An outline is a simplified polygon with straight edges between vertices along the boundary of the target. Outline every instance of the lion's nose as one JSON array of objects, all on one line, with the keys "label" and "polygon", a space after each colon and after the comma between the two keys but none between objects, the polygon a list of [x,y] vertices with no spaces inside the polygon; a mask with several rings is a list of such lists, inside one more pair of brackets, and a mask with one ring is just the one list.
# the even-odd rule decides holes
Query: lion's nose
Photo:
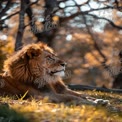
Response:
[{"label": "lion's nose", "polygon": [[66,63],[61,63],[60,65],[64,67],[65,65],[66,67]]}]

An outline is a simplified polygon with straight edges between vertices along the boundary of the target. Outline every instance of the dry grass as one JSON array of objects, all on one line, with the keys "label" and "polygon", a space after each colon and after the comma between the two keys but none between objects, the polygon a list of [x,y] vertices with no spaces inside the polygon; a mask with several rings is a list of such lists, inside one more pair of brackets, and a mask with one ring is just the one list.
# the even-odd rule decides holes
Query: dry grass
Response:
[{"label": "dry grass", "polygon": [[[43,100],[38,101],[33,99],[32,101],[26,100],[13,100],[7,97],[5,98],[0,97],[0,101],[2,104],[0,108],[0,122],[8,122],[7,120],[9,120],[9,122],[32,122],[122,122],[122,95],[109,93],[105,93],[93,91],[85,91],[84,94],[88,94],[92,96],[97,98],[101,98],[110,100],[111,105],[105,106],[99,106],[83,105],[79,105],[65,104],[61,103],[61,104],[48,103],[48,99],[46,98]],[[2,105],[4,104],[2,103],[8,103],[6,104]]]}]

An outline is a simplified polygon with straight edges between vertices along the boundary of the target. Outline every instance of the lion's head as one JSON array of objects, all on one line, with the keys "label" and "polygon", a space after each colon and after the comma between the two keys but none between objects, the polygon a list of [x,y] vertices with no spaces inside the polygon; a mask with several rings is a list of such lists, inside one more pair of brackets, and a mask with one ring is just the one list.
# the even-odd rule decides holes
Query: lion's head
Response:
[{"label": "lion's head", "polygon": [[33,82],[34,80],[39,78],[40,81],[41,79],[45,82],[55,82],[56,79],[61,76],[64,76],[65,67],[66,63],[57,57],[53,50],[46,45],[41,43],[38,44],[31,44],[24,47],[10,58],[7,58],[9,59],[5,61],[4,67],[4,71],[12,78],[17,81],[26,82],[31,83],[29,82]]}]

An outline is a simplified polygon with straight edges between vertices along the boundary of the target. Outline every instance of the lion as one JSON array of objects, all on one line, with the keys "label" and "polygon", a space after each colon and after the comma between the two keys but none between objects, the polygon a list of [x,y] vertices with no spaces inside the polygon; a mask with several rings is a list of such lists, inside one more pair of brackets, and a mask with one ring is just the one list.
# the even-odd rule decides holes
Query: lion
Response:
[{"label": "lion", "polygon": [[43,43],[40,43],[36,44],[30,44],[25,46],[4,62],[4,70],[3,68],[4,73],[0,76],[0,80],[2,84],[0,88],[0,94],[3,95],[24,95],[26,92],[28,97],[41,98],[48,97],[51,102],[55,102],[57,103],[74,101],[78,103],[92,104],[96,103],[95,99],[85,97],[84,95],[75,91],[71,90],[66,86],[62,80],[62,78],[65,74],[65,72],[66,62],[62,60],[54,53],[53,49],[52,49],[45,44]]}]

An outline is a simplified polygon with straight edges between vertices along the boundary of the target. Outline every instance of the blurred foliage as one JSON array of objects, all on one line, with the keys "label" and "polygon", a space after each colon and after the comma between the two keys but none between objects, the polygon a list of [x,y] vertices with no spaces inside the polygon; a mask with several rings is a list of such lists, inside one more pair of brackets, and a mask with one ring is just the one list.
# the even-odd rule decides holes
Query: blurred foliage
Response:
[{"label": "blurred foliage", "polygon": [[9,37],[8,37],[7,41],[3,40],[0,40],[0,72],[2,72],[2,71],[4,60],[8,57],[6,56],[10,56],[13,52],[14,48],[12,47],[14,47],[13,43],[14,45],[13,40],[12,36],[11,36]]},{"label": "blurred foliage", "polygon": [[7,104],[1,104],[0,107],[0,122],[28,122],[28,120],[24,118],[21,114],[18,113],[14,110],[10,108],[9,107]]},{"label": "blurred foliage", "polygon": [[3,65],[4,60],[6,59],[6,55],[3,51],[2,48],[6,45],[2,44],[4,42],[0,41],[0,71],[2,71]]}]

